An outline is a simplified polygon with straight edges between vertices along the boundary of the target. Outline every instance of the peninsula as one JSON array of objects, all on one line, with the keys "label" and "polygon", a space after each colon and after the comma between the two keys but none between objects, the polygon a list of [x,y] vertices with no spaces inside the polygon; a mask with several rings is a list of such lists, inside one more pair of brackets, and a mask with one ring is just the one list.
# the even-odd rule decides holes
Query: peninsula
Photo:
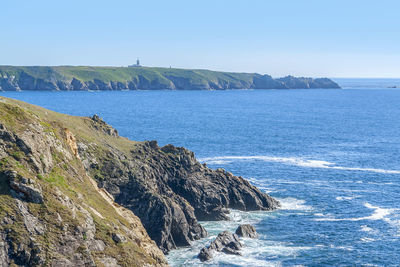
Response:
[{"label": "peninsula", "polygon": [[103,67],[81,66],[0,66],[0,91],[41,90],[63,91],[76,90],[215,90],[238,89],[301,89],[324,88],[328,89],[341,88],[338,84],[327,78],[310,78],[287,76],[283,78],[274,79],[269,75],[263,75],[255,73],[241,73],[223,72],[195,69],[184,69],[149,67],[144,67],[137,64],[136,67]]}]

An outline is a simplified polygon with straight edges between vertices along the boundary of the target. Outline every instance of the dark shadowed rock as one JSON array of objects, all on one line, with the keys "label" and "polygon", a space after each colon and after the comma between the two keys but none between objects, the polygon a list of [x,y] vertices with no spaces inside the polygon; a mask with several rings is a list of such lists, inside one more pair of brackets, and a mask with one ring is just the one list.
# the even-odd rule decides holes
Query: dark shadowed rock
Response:
[{"label": "dark shadowed rock", "polygon": [[[114,196],[116,202],[130,209],[139,217],[150,236],[160,247],[165,252],[180,246],[188,246],[192,241],[205,237],[207,233],[197,220],[228,220],[228,208],[246,211],[257,210],[272,210],[279,206],[278,202],[269,196],[263,193],[244,179],[236,176],[222,169],[217,171],[208,168],[196,160],[194,153],[186,149],[168,145],[160,148],[154,140],[141,143],[137,143],[132,149],[130,154],[111,148],[105,152],[98,153],[93,146],[80,151],[80,157],[86,162],[85,166],[88,171],[97,175],[99,184]],[[97,162],[92,165],[88,162]]]},{"label": "dark shadowed rock", "polygon": [[112,239],[117,243],[125,243],[126,241],[126,237],[122,235],[117,233],[113,233],[112,235]]},{"label": "dark shadowed rock", "polygon": [[202,262],[207,261],[211,259],[212,259],[214,250],[209,250],[209,249],[205,247],[204,249],[203,247],[198,255],[198,257]]},{"label": "dark shadowed rock", "polygon": [[222,252],[227,254],[236,255],[241,255],[240,251],[239,251],[242,247],[242,245],[239,240],[239,238],[236,234],[232,234],[232,233],[228,231],[223,231],[225,232],[220,233],[215,240],[211,242],[209,246],[202,249],[199,254],[198,257],[201,261],[205,261],[210,260],[215,252]]},{"label": "dark shadowed rock", "polygon": [[255,227],[249,224],[241,224],[243,225],[239,225],[235,232],[238,236],[242,237],[253,238],[258,238],[258,235],[256,231]]}]

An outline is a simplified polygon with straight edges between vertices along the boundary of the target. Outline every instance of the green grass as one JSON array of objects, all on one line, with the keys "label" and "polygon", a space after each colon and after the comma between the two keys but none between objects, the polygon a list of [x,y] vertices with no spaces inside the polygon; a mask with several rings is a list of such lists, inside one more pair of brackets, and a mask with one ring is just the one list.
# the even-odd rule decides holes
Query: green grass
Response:
[{"label": "green grass", "polygon": [[[198,89],[225,88],[254,88],[254,86],[279,86],[276,88],[281,88],[282,82],[291,88],[301,88],[309,83],[312,88],[316,88],[320,86],[323,88],[339,88],[337,84],[328,79],[296,78],[292,76],[275,80],[276,84],[267,82],[263,85],[260,85],[260,77],[269,81],[269,75],[263,76],[256,73],[242,73],[224,72],[201,69],[187,69],[148,67],[133,68],[127,67],[105,67],[83,66],[0,66],[0,79],[8,78],[12,77],[17,84],[19,84],[22,90],[28,90],[23,87],[27,84],[34,85],[36,82],[45,83],[52,89],[57,88],[58,83],[64,84],[70,84],[74,78],[88,85],[93,82],[98,80],[105,84],[109,85],[110,82],[119,83],[126,85],[131,82],[137,85],[139,80],[148,81],[144,83],[138,83],[145,89],[172,89],[174,84],[176,89],[187,89],[194,88]],[[19,83],[21,77],[25,77],[23,84]]]},{"label": "green grass", "polygon": [[65,179],[62,175],[59,174],[59,171],[56,167],[48,176],[44,178],[44,180],[52,184],[66,188],[68,187],[68,185]]},{"label": "green grass", "polygon": [[52,67],[42,66],[0,66],[0,77],[7,77],[14,76],[18,78],[25,74],[33,77],[37,79],[42,79],[46,81],[56,80],[65,81],[69,81],[75,78],[82,81],[92,81],[96,79],[106,82],[112,81],[115,82],[125,82],[139,79],[139,76],[151,82],[156,80],[161,84],[169,84],[169,76],[188,79],[195,84],[202,84],[209,81],[216,82],[220,80],[228,82],[236,82],[241,81],[246,82],[250,82],[255,74],[247,73],[235,73],[221,72],[206,70],[198,70],[169,68],[149,67],[134,68],[122,67],[102,67],[80,66],[56,66]]}]

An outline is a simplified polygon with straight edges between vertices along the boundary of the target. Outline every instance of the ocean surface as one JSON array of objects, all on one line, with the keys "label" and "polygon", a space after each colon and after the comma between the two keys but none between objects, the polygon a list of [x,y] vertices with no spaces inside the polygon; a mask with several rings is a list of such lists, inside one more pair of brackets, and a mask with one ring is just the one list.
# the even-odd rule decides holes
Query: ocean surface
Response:
[{"label": "ocean surface", "polygon": [[119,92],[4,92],[0,95],[22,100],[64,113],[83,116],[99,115],[110,124],[117,128],[120,134],[134,140],[157,140],[161,146],[170,143],[192,149],[200,161],[205,162],[212,168],[223,168],[248,179],[254,184],[280,201],[283,208],[272,212],[249,212],[231,211],[231,220],[222,222],[201,222],[209,232],[209,237],[193,243],[193,247],[174,250],[167,257],[172,266],[203,266],[196,257],[201,247],[205,246],[223,230],[234,230],[240,223],[252,223],[261,236],[258,240],[244,239],[243,256],[234,256],[218,253],[212,261],[203,264],[209,266],[360,266],[395,266],[400,264],[400,89],[376,89],[361,85],[356,89],[334,90],[264,90],[200,91],[141,91]]}]

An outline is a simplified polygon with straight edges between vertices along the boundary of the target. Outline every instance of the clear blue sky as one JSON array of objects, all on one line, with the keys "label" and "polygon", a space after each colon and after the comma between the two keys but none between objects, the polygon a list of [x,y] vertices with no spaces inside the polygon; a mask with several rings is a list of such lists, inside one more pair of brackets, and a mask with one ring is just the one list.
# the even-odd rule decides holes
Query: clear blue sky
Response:
[{"label": "clear blue sky", "polygon": [[267,73],[276,77],[286,75],[341,77],[400,77],[400,1],[396,0],[269,0],[241,0],[156,1],[84,0],[10,0],[1,2],[0,9],[0,65],[94,65],[119,66],[131,64],[139,57],[144,65],[186,68],[204,68],[216,70]]}]

